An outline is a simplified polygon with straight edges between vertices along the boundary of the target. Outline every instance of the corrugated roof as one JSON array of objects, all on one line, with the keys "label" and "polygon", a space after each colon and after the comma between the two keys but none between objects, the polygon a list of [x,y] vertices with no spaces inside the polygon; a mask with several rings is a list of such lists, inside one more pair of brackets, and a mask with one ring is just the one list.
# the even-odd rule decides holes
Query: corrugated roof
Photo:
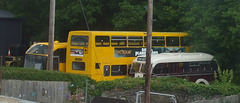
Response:
[{"label": "corrugated roof", "polygon": [[0,18],[13,18],[14,16],[14,14],[5,10],[0,9]]}]

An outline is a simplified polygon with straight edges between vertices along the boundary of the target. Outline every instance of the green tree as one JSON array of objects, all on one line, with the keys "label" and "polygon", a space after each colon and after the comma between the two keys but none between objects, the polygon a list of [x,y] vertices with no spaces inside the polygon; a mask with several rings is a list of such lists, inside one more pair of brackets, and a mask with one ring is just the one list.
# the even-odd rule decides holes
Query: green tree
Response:
[{"label": "green tree", "polygon": [[193,0],[195,1],[190,1],[187,3],[189,10],[185,12],[185,16],[181,19],[181,22],[183,22],[186,29],[185,30],[189,32],[189,33],[192,38],[192,46],[194,51],[202,52],[206,52],[215,55],[219,63],[222,68],[228,68],[232,69],[236,67],[238,61],[239,64],[239,53],[237,53],[240,49],[238,44],[240,43],[239,36],[239,15],[240,14],[236,11],[240,9],[239,2],[240,1],[228,0]]}]

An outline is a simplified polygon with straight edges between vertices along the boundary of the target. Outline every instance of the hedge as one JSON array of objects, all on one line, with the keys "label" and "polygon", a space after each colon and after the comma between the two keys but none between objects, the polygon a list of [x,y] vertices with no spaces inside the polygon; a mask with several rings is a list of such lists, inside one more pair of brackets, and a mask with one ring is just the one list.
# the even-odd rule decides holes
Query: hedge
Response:
[{"label": "hedge", "polygon": [[[47,71],[32,69],[23,68],[11,67],[2,67],[2,78],[5,79],[29,80],[46,81],[65,81],[70,82],[70,84],[69,88],[72,93],[76,93],[77,92],[77,88],[82,88],[82,90],[85,90],[86,79],[90,80],[89,81],[89,85],[88,89],[89,93],[93,96],[99,96],[105,91],[107,91],[117,89],[128,90],[135,89],[139,89],[144,90],[145,79],[143,78],[134,78],[128,77],[123,79],[119,79],[112,81],[103,81],[97,82],[86,76],[81,75],[77,74],[66,73],[55,71]],[[152,78],[151,81],[151,90],[155,92],[169,91],[170,92],[182,92],[187,93],[190,95],[200,95],[208,97],[208,96],[217,95],[222,95],[226,96],[227,95],[240,94],[240,87],[233,84],[219,83],[221,82],[214,83],[211,85],[198,84],[184,80],[179,78],[171,77],[164,77],[160,78]]]}]

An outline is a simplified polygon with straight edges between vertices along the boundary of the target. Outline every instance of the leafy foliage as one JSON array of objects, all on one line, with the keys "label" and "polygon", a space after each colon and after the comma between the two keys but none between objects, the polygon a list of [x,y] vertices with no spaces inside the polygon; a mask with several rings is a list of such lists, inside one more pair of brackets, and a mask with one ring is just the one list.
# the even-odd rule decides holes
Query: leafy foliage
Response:
[{"label": "leafy foliage", "polygon": [[229,69],[221,71],[220,67],[219,66],[217,74],[215,71],[214,73],[215,81],[214,85],[218,88],[219,88],[220,92],[224,95],[228,95],[232,93],[230,91],[230,93],[228,92],[230,88],[233,89],[232,91],[234,92],[233,90],[237,90],[234,88],[232,88],[231,84],[232,86],[233,75],[234,75],[232,70],[227,70]]},{"label": "leafy foliage", "polygon": [[[166,32],[188,32],[189,36],[188,40],[190,43],[191,50],[194,52],[204,52],[209,53],[215,56],[220,66],[224,69],[234,68],[236,72],[240,68],[239,64],[240,60],[239,55],[240,45],[240,20],[239,16],[240,4],[240,0],[188,0],[184,1],[180,0],[158,0],[154,1],[153,10],[153,31]],[[92,30],[113,30],[146,31],[147,3],[145,0],[82,0],[82,7],[80,4],[80,0],[74,0],[70,2],[67,0],[58,0],[56,3],[56,22],[55,39],[62,41],[66,41],[69,30],[87,30],[82,9],[84,10],[91,31]],[[48,30],[49,0],[0,0],[0,8],[14,13],[17,18],[23,18],[23,32],[24,42],[33,41],[47,41]]]}]

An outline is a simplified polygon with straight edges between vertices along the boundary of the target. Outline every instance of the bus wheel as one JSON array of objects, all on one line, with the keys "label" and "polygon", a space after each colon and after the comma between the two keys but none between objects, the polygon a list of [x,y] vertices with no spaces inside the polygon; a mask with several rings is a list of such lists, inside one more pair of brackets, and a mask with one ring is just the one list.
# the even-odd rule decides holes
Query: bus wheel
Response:
[{"label": "bus wheel", "polygon": [[195,83],[200,84],[204,84],[209,85],[208,81],[202,78],[198,79]]}]

